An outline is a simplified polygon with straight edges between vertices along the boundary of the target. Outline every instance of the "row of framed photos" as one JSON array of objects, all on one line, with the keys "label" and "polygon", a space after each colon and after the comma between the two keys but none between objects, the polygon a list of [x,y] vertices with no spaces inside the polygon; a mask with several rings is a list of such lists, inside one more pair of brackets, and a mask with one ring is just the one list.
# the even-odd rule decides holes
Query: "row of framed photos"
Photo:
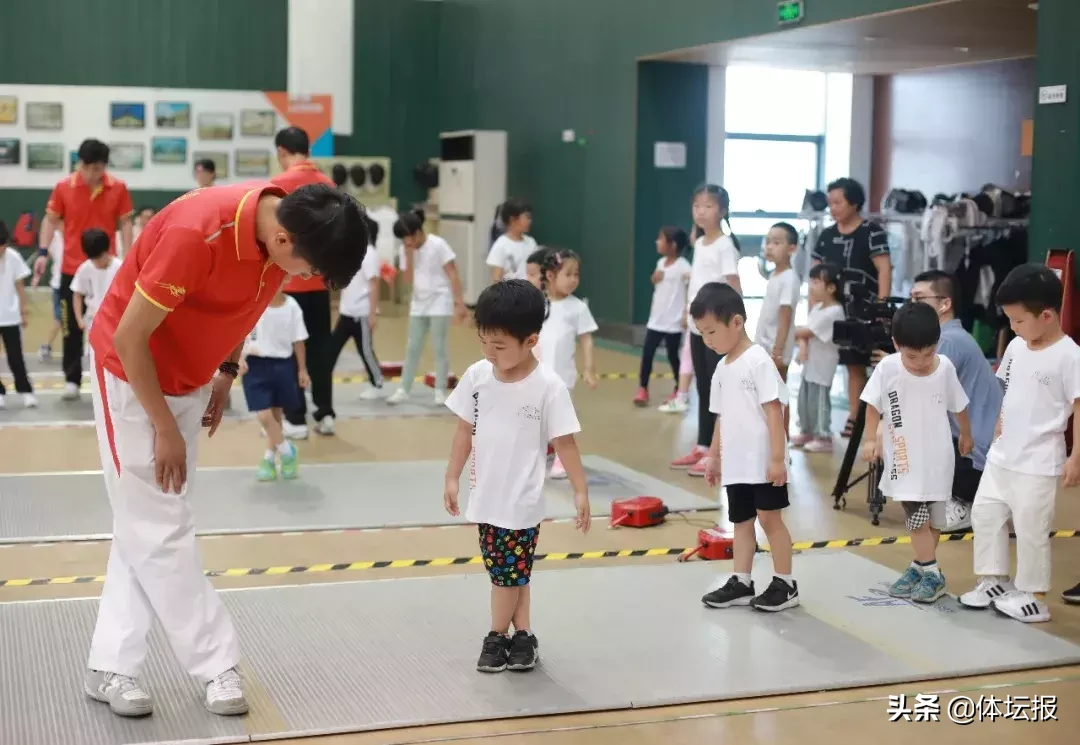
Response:
[{"label": "row of framed photos", "polygon": [[[158,130],[190,130],[192,122],[192,104],[188,102],[155,102],[154,107],[154,121]],[[50,102],[27,102],[26,107],[26,129],[57,131],[63,129],[63,104]],[[232,113],[201,112],[197,120],[198,139],[216,141],[233,140],[236,117]],[[244,109],[239,113],[239,133],[241,137],[274,137],[277,126],[277,114],[274,110]],[[147,105],[141,102],[113,102],[109,104],[110,128],[126,130],[146,129]],[[18,100],[16,96],[4,95],[0,97],[0,125],[18,123]]]},{"label": "row of framed photos", "polygon": [[[214,161],[216,178],[229,178],[229,167],[232,160],[236,176],[251,177],[270,176],[271,154],[268,149],[236,149],[231,159],[229,152],[197,150],[191,153],[191,164],[203,159]],[[26,166],[29,171],[73,170],[78,153],[68,150],[63,143],[46,143],[26,143]],[[172,166],[188,164],[188,140],[183,137],[152,137],[150,147],[150,160],[152,164]],[[142,171],[146,166],[146,144],[139,142],[109,142],[110,153],[109,168],[118,171]],[[22,164],[22,144],[18,138],[0,138],[0,166],[17,166]]]}]

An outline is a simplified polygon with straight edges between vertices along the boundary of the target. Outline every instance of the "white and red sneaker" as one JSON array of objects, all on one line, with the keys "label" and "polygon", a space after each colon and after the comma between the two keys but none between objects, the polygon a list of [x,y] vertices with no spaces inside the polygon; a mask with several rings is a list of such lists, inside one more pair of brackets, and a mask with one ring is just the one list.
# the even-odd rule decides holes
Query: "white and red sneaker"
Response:
[{"label": "white and red sneaker", "polygon": [[700,446],[695,446],[690,453],[672,461],[669,464],[672,469],[680,470],[689,469],[701,462],[707,455],[707,450]]},{"label": "white and red sneaker", "polygon": [[688,473],[691,477],[697,477],[702,478],[706,475],[706,471],[709,461],[707,457],[701,460],[689,468]]},{"label": "white and red sneaker", "polygon": [[829,453],[833,452],[833,442],[831,438],[815,438],[804,446],[804,451],[810,453]]},{"label": "white and red sneaker", "polygon": [[812,435],[799,433],[801,434],[793,435],[790,439],[790,443],[792,447],[802,447],[810,443],[814,439]]},{"label": "white and red sneaker", "polygon": [[647,389],[643,388],[639,388],[633,400],[634,405],[638,407],[644,407],[648,405],[649,401],[649,395]]}]

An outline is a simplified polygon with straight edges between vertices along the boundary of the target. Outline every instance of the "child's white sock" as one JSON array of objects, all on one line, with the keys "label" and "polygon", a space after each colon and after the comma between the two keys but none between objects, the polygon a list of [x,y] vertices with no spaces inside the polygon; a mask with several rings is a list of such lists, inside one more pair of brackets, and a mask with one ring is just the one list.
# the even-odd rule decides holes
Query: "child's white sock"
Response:
[{"label": "child's white sock", "polygon": [[749,588],[752,582],[750,573],[735,573],[734,575],[736,579]]},{"label": "child's white sock", "polygon": [[922,573],[940,573],[940,570],[935,559],[928,562],[921,562],[917,561],[913,562],[914,566]]},{"label": "child's white sock", "polygon": [[293,452],[293,445],[288,440],[284,440],[282,443],[277,446],[277,452],[282,455],[291,455]]},{"label": "child's white sock", "polygon": [[676,393],[676,400],[681,403],[687,403],[689,399],[689,392],[680,392],[682,391]]},{"label": "child's white sock", "polygon": [[774,576],[784,581],[790,587],[794,587],[794,583],[793,576],[789,574],[787,575],[776,573],[774,573]]},{"label": "child's white sock", "polygon": [[264,458],[268,461],[273,462],[275,459],[275,451],[268,449],[265,453]]}]

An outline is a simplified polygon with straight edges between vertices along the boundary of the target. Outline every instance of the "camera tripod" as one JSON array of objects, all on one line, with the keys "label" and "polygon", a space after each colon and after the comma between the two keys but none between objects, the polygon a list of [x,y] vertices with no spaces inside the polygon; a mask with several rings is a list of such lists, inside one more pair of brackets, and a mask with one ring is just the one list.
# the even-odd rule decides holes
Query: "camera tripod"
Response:
[{"label": "camera tripod", "polygon": [[867,402],[860,401],[850,438],[832,494],[834,498],[834,510],[846,509],[846,493],[863,481],[867,479],[867,500],[872,525],[879,526],[879,516],[885,503],[885,499],[879,488],[882,465],[880,460],[870,465],[866,472],[859,476],[853,481],[849,481],[860,447],[865,427]]}]

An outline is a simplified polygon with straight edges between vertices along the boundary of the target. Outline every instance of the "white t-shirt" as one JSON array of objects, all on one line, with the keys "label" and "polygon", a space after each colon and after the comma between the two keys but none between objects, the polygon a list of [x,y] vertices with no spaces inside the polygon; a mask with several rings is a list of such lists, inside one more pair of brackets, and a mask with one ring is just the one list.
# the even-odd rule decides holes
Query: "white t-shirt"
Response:
[{"label": "white t-shirt", "polygon": [[0,327],[21,326],[21,310],[15,284],[22,281],[31,274],[31,270],[19,252],[10,247],[5,247],[0,258]]},{"label": "white t-shirt", "polygon": [[574,389],[578,375],[575,356],[577,339],[581,335],[593,333],[599,329],[587,304],[576,296],[572,295],[549,303],[549,314],[540,332],[535,354],[542,364],[555,371],[569,389]]},{"label": "white t-shirt", "polygon": [[807,327],[813,335],[808,341],[807,360],[803,368],[803,378],[811,383],[828,387],[832,386],[839,360],[839,348],[833,341],[834,323],[845,319],[844,307],[838,303],[826,307],[821,303],[816,303],[808,312]]},{"label": "white t-shirt", "polygon": [[767,472],[771,454],[770,435],[763,405],[772,401],[779,401],[785,408],[789,403],[788,391],[768,351],[754,343],[733,361],[726,357],[717,364],[711,381],[710,412],[720,415],[722,485],[768,483]]},{"label": "white t-shirt", "polygon": [[71,284],[71,292],[84,295],[84,322],[89,324],[119,269],[122,263],[120,259],[113,257],[106,269],[98,269],[90,259],[83,262],[78,268],[73,276]]},{"label": "white t-shirt", "polygon": [[[692,303],[699,291],[704,285],[714,282],[728,283],[727,276],[738,275],[738,265],[740,254],[730,236],[722,235],[710,244],[705,244],[705,237],[700,237],[695,243],[688,293],[688,304]],[[693,321],[692,317],[688,317],[688,328],[692,333],[700,335]]]},{"label": "white t-shirt", "polygon": [[1005,389],[1001,412],[1001,436],[993,442],[988,452],[987,461],[1002,468],[1033,475],[1057,476],[1061,474],[1067,457],[1064,436],[1075,400],[1080,398],[1080,348],[1072,338],[1065,336],[1050,347],[1031,351],[1023,339],[1016,337],[1008,346],[997,369],[997,376],[1004,381]]},{"label": "white t-shirt", "polygon": [[[455,254],[447,242],[438,236],[429,234],[424,244],[412,253],[414,257],[412,295],[410,309],[410,316],[453,316],[453,294],[449,278],[446,273],[445,266],[456,259]],[[404,260],[408,262],[408,252]]]},{"label": "white t-shirt", "polygon": [[508,235],[504,234],[497,239],[490,249],[487,259],[487,265],[491,267],[501,267],[504,271],[503,279],[527,279],[526,264],[527,258],[538,249],[535,239],[524,234],[521,241],[516,241]]},{"label": "white t-shirt", "polygon": [[356,319],[367,317],[370,312],[370,282],[379,276],[381,264],[379,254],[375,246],[369,246],[360,269],[347,286],[342,290],[339,302],[339,314]]},{"label": "white t-shirt", "polygon": [[794,269],[790,268],[778,274],[773,274],[768,281],[756,328],[755,342],[771,354],[779,334],[779,313],[781,308],[788,307],[792,310],[782,357],[785,365],[790,364],[794,350],[794,316],[800,297],[801,281]]},{"label": "white t-shirt", "polygon": [[692,268],[685,258],[679,257],[669,265],[666,265],[667,258],[660,258],[655,269],[663,273],[663,278],[655,285],[650,314],[647,324],[648,329],[664,333],[681,333],[683,329],[682,320],[688,305],[688,283]]},{"label": "white t-shirt", "polygon": [[51,262],[51,273],[49,286],[55,290],[59,290],[61,282],[61,269],[63,258],[63,249],[64,245],[62,229],[58,228],[55,232],[49,247],[48,252]]},{"label": "white t-shirt", "polygon": [[552,439],[579,432],[580,426],[567,388],[557,375],[540,364],[526,379],[513,383],[505,383],[496,379],[493,365],[485,359],[469,366],[445,403],[458,417],[472,425],[472,448],[466,465],[469,475],[470,492],[465,511],[466,518],[473,523],[485,523],[508,529],[535,528],[546,516],[543,488],[546,476],[547,443]]},{"label": "white t-shirt", "polygon": [[860,398],[881,413],[881,432],[884,466],[879,487],[884,495],[899,501],[945,501],[951,497],[955,462],[949,414],[962,411],[967,408],[969,401],[960,383],[954,365],[945,357],[937,354],[938,368],[926,376],[913,375],[904,368],[900,354],[892,354],[878,362]]},{"label": "white t-shirt", "polygon": [[295,299],[286,295],[285,303],[276,307],[272,305],[267,307],[249,336],[244,351],[245,356],[252,356],[268,358],[289,359],[294,353],[294,343],[307,340],[308,335],[301,308]]}]

